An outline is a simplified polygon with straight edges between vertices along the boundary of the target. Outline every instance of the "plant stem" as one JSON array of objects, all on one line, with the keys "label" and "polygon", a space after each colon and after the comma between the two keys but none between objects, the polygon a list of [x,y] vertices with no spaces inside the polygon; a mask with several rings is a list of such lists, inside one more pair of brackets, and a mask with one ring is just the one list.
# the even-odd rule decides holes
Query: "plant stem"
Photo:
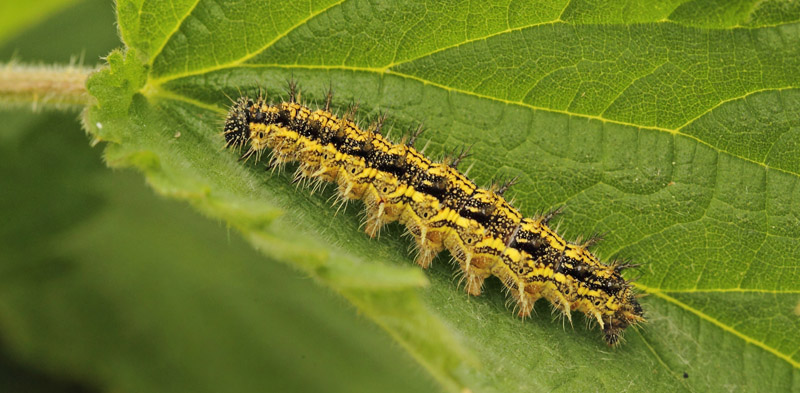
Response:
[{"label": "plant stem", "polygon": [[86,89],[86,81],[93,68],[71,65],[65,66],[24,65],[15,63],[11,63],[4,65],[0,65],[0,107],[26,105],[31,105],[34,111],[41,108],[66,109],[86,106],[91,103],[91,98]]}]

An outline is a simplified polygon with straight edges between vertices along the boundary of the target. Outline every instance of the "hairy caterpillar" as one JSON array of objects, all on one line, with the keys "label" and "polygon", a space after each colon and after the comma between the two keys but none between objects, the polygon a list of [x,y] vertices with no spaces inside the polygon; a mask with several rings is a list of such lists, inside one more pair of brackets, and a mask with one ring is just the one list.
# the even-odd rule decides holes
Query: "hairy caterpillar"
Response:
[{"label": "hairy caterpillar", "polygon": [[332,93],[328,93],[325,108],[313,110],[297,102],[296,86],[290,82],[290,101],[271,105],[261,96],[255,99],[240,97],[229,110],[224,129],[226,148],[247,148],[241,158],[260,157],[268,148],[272,153],[270,165],[299,162],[294,179],[337,183],[340,200],[360,199],[366,207],[366,233],[374,238],[382,226],[398,220],[414,238],[418,252],[416,262],[426,269],[438,253],[447,248],[459,266],[466,282],[465,289],[471,295],[480,295],[483,281],[491,275],[498,277],[516,302],[519,316],[529,316],[536,300],[546,298],[571,321],[571,310],[581,311],[599,324],[609,345],[618,344],[623,329],[643,321],[643,311],[629,283],[619,273],[630,265],[616,262],[604,265],[587,249],[596,239],[579,244],[568,243],[548,227],[548,222],[558,211],[527,219],[502,196],[514,181],[493,185],[487,189],[478,187],[456,168],[466,152],[437,163],[430,160],[413,147],[420,130],[399,143],[393,143],[380,134],[384,116],[366,130],[359,127],[352,119],[355,109],[351,109],[341,118],[330,112]]}]

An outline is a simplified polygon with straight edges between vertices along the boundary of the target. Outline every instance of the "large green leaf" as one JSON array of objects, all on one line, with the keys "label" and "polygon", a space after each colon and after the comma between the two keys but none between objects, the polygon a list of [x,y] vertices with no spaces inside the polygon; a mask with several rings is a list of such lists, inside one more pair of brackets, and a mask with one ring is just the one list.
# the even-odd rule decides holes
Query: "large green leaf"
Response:
[{"label": "large green leaf", "polygon": [[[167,2],[120,1],[117,7],[121,35],[128,48],[109,55],[109,68],[92,77],[88,86],[99,102],[85,116],[89,132],[108,143],[105,156],[112,166],[138,166],[158,192],[187,200],[208,216],[223,219],[271,257],[290,262],[343,295],[391,334],[446,388],[480,391],[595,390],[800,390],[800,186],[800,7],[790,1],[666,1],[644,5],[639,2],[570,1],[489,3],[328,1],[318,2],[197,1]],[[511,316],[498,283],[491,282],[482,298],[469,298],[457,288],[445,256],[425,276],[412,265],[400,228],[393,226],[376,242],[359,233],[357,205],[338,215],[327,204],[331,191],[313,195],[290,184],[286,173],[270,174],[259,165],[242,165],[231,152],[221,150],[220,127],[229,96],[262,88],[276,98],[291,77],[300,81],[307,101],[320,101],[327,86],[333,86],[337,109],[359,100],[363,120],[389,110],[395,135],[421,122],[427,126],[428,153],[435,156],[463,144],[474,145],[471,176],[483,184],[498,176],[520,175],[520,184],[510,193],[527,214],[565,203],[561,230],[569,238],[594,232],[608,233],[597,253],[607,258],[630,258],[643,264],[638,282],[649,323],[627,334],[627,343],[613,350],[603,346],[597,331],[552,320],[547,305],[537,305],[538,317],[523,322]]]}]

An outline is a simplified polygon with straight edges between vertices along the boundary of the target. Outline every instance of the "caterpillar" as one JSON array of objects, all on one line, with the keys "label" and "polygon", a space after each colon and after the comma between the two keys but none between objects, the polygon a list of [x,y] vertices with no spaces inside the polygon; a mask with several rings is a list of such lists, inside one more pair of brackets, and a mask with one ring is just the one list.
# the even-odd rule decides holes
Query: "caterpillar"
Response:
[{"label": "caterpillar", "polygon": [[364,130],[352,119],[358,107],[351,107],[341,118],[330,111],[332,92],[328,92],[324,107],[314,110],[299,103],[296,85],[290,81],[289,100],[271,104],[260,94],[254,100],[244,95],[235,101],[228,113],[223,131],[225,147],[244,151],[239,160],[260,159],[268,148],[271,153],[270,166],[274,167],[291,162],[299,162],[294,181],[311,181],[317,186],[329,182],[335,183],[340,201],[356,199],[363,201],[366,211],[365,232],[374,238],[385,224],[397,221],[404,225],[413,238],[417,250],[416,263],[427,269],[437,254],[446,249],[460,268],[466,291],[473,296],[481,293],[484,280],[493,275],[499,278],[516,304],[519,316],[528,317],[538,299],[545,298],[571,322],[571,311],[581,311],[602,328],[606,343],[611,346],[618,345],[624,328],[644,321],[643,311],[631,284],[621,276],[621,270],[635,265],[615,261],[604,265],[587,249],[599,239],[593,238],[579,244],[567,242],[547,225],[558,211],[527,218],[502,197],[515,180],[480,188],[456,168],[469,151],[435,162],[413,147],[422,127],[396,144],[381,134],[385,115]]}]

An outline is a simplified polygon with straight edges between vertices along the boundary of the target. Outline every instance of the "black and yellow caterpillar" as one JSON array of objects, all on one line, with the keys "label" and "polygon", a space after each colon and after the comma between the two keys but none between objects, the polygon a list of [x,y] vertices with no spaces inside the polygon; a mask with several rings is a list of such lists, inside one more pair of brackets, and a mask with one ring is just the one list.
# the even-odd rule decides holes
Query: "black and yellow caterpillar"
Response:
[{"label": "black and yellow caterpillar", "polygon": [[240,97],[229,110],[224,129],[225,146],[232,148],[246,148],[242,160],[254,156],[258,159],[268,149],[272,152],[271,165],[299,162],[295,178],[323,182],[336,182],[340,199],[360,199],[366,207],[366,233],[373,238],[383,225],[395,221],[402,222],[415,240],[418,252],[417,263],[426,269],[438,253],[447,248],[462,270],[468,294],[479,295],[485,278],[494,275],[500,279],[516,302],[519,314],[524,317],[530,315],[535,301],[544,296],[569,319],[571,310],[581,311],[599,324],[609,345],[617,345],[622,331],[629,326],[644,321],[643,313],[630,284],[619,273],[629,265],[620,263],[602,264],[587,248],[592,241],[580,245],[567,242],[548,227],[548,220],[557,212],[526,219],[502,195],[513,182],[481,189],[456,168],[463,155],[435,163],[413,147],[418,132],[400,143],[393,143],[380,134],[383,118],[364,131],[352,119],[353,109],[341,118],[330,112],[331,92],[323,109],[313,110],[296,102],[297,94],[292,83],[289,101],[270,105],[262,98]]}]

